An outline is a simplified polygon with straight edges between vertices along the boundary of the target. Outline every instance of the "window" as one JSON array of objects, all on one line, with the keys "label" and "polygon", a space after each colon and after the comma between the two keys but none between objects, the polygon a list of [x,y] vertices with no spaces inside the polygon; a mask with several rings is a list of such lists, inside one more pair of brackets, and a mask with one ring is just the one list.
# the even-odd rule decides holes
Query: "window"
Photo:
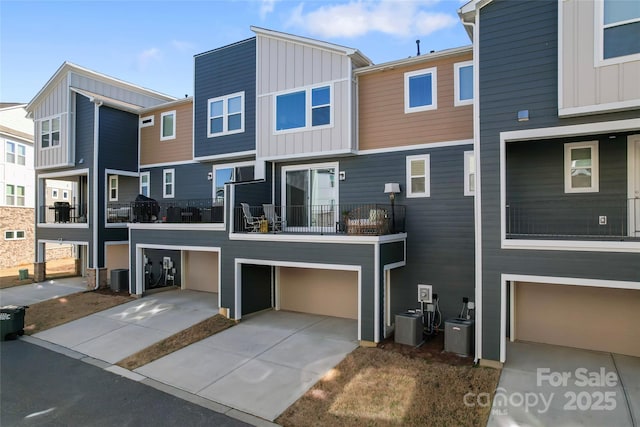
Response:
[{"label": "window", "polygon": [[16,147],[15,143],[9,142],[7,140],[6,145],[6,150],[5,148],[6,155],[5,155],[7,164],[8,163],[15,163],[16,155],[15,150],[16,152]]},{"label": "window", "polygon": [[175,139],[176,135],[176,131],[175,127],[176,123],[176,110],[172,111],[161,113],[161,135],[160,140],[162,141],[166,140]]},{"label": "window", "polygon": [[436,68],[432,68],[404,73],[405,82],[404,86],[405,96],[405,113],[410,113],[422,111],[432,110],[437,108],[437,73]]},{"label": "window", "polygon": [[636,0],[635,1],[623,0],[603,0],[602,40],[603,55],[603,59],[607,59],[631,55],[640,53],[640,2]]},{"label": "window", "polygon": [[468,61],[454,64],[454,90],[455,94],[454,103],[455,106],[469,105],[473,103],[473,65],[472,61]]},{"label": "window", "polygon": [[475,156],[473,151],[464,151],[464,196],[473,196],[475,193]]},{"label": "window", "polygon": [[68,191],[64,190],[62,194],[62,198],[64,199],[68,199],[69,198]]},{"label": "window", "polygon": [[407,198],[430,197],[430,155],[417,155],[415,156],[407,156],[406,161],[406,178]]},{"label": "window", "polygon": [[12,206],[25,206],[25,186],[18,186],[10,184],[6,184],[5,191],[6,204]]},{"label": "window", "polygon": [[25,231],[23,230],[8,230],[6,231],[5,232],[5,240],[21,240],[25,239]]},{"label": "window", "polygon": [[332,101],[332,90],[330,85],[311,88],[280,94],[275,97],[275,132],[294,130],[309,129],[314,127],[329,126],[332,124],[332,113],[331,109]]},{"label": "window", "polygon": [[58,199],[59,195],[59,193],[58,189],[52,189],[52,198],[57,199]]},{"label": "window", "polygon": [[565,193],[599,192],[598,140],[589,142],[568,143],[564,145]]},{"label": "window", "polygon": [[244,132],[244,92],[239,92],[233,94],[208,100],[208,137],[214,137]]},{"label": "window", "polygon": [[153,116],[149,116],[141,118],[139,122],[139,126],[142,128],[145,127],[154,126],[154,118],[155,116],[151,115]]},{"label": "window", "polygon": [[174,198],[175,192],[175,169],[164,169],[163,172],[163,198]]},{"label": "window", "polygon": [[254,164],[244,163],[243,164],[231,165],[227,164],[223,165],[215,165],[213,168],[215,199],[218,205],[224,205],[224,187],[226,183],[235,182],[252,181],[254,178]]},{"label": "window", "polygon": [[141,194],[147,197],[150,197],[150,173],[148,172],[142,172],[140,175],[140,194]]},{"label": "window", "polygon": [[26,161],[26,149],[25,145],[17,144],[17,162],[15,162],[19,165],[25,165]]},{"label": "window", "polygon": [[46,119],[41,121],[41,130],[40,135],[42,148],[52,147],[60,145],[60,117],[54,117],[56,118]]},{"label": "window", "polygon": [[108,177],[109,189],[109,201],[117,201],[118,199],[118,176],[116,175],[112,175]]}]

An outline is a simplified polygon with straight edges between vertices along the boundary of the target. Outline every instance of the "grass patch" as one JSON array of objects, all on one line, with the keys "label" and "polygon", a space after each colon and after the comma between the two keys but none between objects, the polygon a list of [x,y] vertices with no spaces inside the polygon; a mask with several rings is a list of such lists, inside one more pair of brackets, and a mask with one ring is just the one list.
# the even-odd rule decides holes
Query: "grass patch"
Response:
[{"label": "grass patch", "polygon": [[25,334],[31,335],[50,328],[64,324],[69,322],[135,299],[127,294],[113,294],[106,292],[85,291],[53,299],[30,305],[25,314]]},{"label": "grass patch", "polygon": [[284,426],[330,425],[335,427],[360,425],[375,426],[412,426],[427,425],[450,426],[485,426],[490,412],[490,406],[465,406],[464,397],[467,393],[488,393],[492,396],[497,387],[500,371],[488,368],[433,362],[378,348],[358,348],[327,374],[275,421]]},{"label": "grass patch", "polygon": [[235,321],[228,319],[222,315],[218,314],[173,335],[146,348],[118,362],[117,365],[126,369],[133,370],[189,345],[199,341],[226,329],[234,325]]}]

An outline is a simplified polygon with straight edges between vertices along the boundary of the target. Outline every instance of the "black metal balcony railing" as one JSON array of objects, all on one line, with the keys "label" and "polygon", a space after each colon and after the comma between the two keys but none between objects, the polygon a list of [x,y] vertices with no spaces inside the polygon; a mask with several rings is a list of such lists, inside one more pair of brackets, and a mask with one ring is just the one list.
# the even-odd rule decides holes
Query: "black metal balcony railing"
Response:
[{"label": "black metal balcony railing", "polygon": [[54,202],[54,205],[40,206],[40,221],[44,223],[87,223],[87,212],[86,205],[73,205],[67,202]]},{"label": "black metal balcony railing", "polygon": [[604,199],[588,198],[578,199],[572,198],[517,201],[511,201],[506,204],[506,238],[511,239],[567,239],[590,240],[640,240],[636,235],[640,229],[640,199]]},{"label": "black metal balcony railing", "polygon": [[322,234],[370,235],[377,236],[405,232],[406,207],[402,205],[396,205],[392,208],[391,204],[341,204],[338,205],[280,206],[274,206],[275,216],[269,206],[249,206],[247,213],[241,206],[234,209],[234,232],[241,233],[248,232],[279,232],[301,234]]},{"label": "black metal balcony railing", "polygon": [[221,202],[215,202],[210,198],[208,199],[198,199],[163,201],[159,202],[152,200],[128,202],[109,202],[107,206],[107,223],[125,223],[129,222],[150,223],[224,223],[224,207]]}]

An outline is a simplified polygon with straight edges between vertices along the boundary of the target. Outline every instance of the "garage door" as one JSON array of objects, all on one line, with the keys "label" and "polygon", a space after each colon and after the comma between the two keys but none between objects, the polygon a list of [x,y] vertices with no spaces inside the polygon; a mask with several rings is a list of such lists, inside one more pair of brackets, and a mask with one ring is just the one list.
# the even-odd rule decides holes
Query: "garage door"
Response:
[{"label": "garage door", "polygon": [[280,309],[353,319],[358,319],[358,273],[354,271],[347,271],[280,267],[278,280]]},{"label": "garage door", "polygon": [[195,251],[184,251],[184,262],[185,260],[184,271],[185,282],[183,285],[183,289],[211,292],[218,292],[218,271],[219,265],[217,252]]},{"label": "garage door", "polygon": [[546,343],[636,356],[640,355],[640,290],[634,290],[550,284],[528,283],[518,282],[515,287],[515,309],[514,313],[515,335],[516,340]]}]

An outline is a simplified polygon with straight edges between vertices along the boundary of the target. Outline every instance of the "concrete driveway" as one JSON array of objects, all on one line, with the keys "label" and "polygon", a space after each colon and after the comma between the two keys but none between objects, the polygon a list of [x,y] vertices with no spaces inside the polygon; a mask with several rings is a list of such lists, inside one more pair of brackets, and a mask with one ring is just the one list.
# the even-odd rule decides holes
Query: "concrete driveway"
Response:
[{"label": "concrete driveway", "polygon": [[72,278],[54,279],[42,282],[8,288],[0,290],[0,306],[11,305],[24,306],[67,295],[87,290],[87,279],[82,277],[70,277]]},{"label": "concrete driveway", "polygon": [[156,293],[68,323],[57,327],[46,330],[34,335],[34,337],[56,344],[103,361],[113,364],[138,351],[218,313],[218,294],[184,290],[174,290]]},{"label": "concrete driveway", "polygon": [[526,343],[510,343],[507,349],[507,361],[503,369],[493,404],[488,426],[497,427],[518,425],[529,426],[637,426],[640,421],[640,358],[615,354],[542,344]]},{"label": "concrete driveway", "polygon": [[300,397],[326,373],[357,347],[357,320],[352,320],[299,313],[276,311],[268,311],[244,318],[240,324],[137,369],[137,373],[219,403],[268,420],[273,420]]}]

